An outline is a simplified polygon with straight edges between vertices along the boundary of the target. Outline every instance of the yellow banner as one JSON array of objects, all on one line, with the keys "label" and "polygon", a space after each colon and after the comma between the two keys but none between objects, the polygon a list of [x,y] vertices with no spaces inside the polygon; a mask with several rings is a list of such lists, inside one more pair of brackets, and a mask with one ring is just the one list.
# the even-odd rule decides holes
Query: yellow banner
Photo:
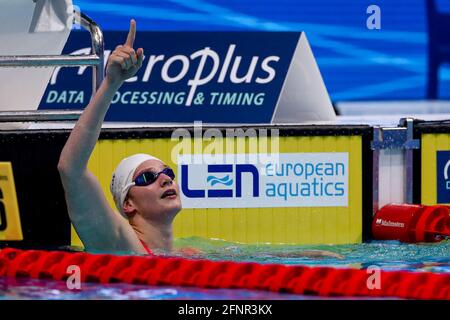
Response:
[{"label": "yellow banner", "polygon": [[[331,159],[333,152],[348,154],[348,206],[322,207],[318,206],[304,207],[260,208],[217,208],[195,209],[185,208],[178,215],[174,223],[174,235],[178,238],[197,236],[208,239],[213,238],[245,243],[327,244],[337,244],[360,243],[362,238],[362,142],[360,136],[294,136],[279,138],[279,153],[330,153]],[[159,139],[132,139],[100,140],[95,149],[89,163],[89,169],[97,176],[112,207],[115,207],[109,189],[111,175],[115,167],[124,157],[137,153],[151,153],[172,167],[178,176],[177,165],[171,159],[172,153],[184,154],[175,148],[178,141],[161,138]],[[234,144],[239,153],[250,153],[250,138],[244,139],[244,148],[240,151],[236,140],[225,138],[214,142],[220,145]],[[197,147],[193,138],[189,143],[192,147],[193,153],[204,154],[212,154],[210,145]],[[82,245],[74,229],[72,229],[72,245]]]},{"label": "yellow banner", "polygon": [[437,179],[444,179],[444,172],[438,169],[437,165],[438,161],[437,156],[438,152],[446,151],[450,151],[450,135],[446,133],[429,133],[425,134],[422,134],[421,145],[421,203],[425,205],[434,205],[438,204],[438,189],[437,187],[438,183]]},{"label": "yellow banner", "polygon": [[21,225],[18,205],[14,180],[11,163],[9,162],[0,162],[0,240],[7,241],[23,240],[23,237]]}]

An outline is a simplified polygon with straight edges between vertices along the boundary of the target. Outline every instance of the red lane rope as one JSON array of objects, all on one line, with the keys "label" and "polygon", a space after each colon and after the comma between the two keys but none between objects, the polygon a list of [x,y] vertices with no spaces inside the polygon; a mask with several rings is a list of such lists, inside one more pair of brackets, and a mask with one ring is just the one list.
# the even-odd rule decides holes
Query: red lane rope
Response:
[{"label": "red lane rope", "polygon": [[0,251],[0,276],[15,277],[28,277],[42,279],[64,280],[71,276],[67,272],[69,266],[74,265],[80,267],[81,281],[102,283],[121,282],[138,284],[157,285],[188,286],[206,288],[232,288],[271,291],[310,295],[335,296],[396,297],[414,299],[450,299],[450,274],[440,274],[428,272],[380,271],[380,288],[371,288],[369,284],[372,273],[363,270],[344,268],[298,266],[289,266],[277,264],[263,264],[244,262],[196,260],[172,257],[142,256],[119,256],[104,254],[75,253],[58,251],[22,250],[7,248]]}]

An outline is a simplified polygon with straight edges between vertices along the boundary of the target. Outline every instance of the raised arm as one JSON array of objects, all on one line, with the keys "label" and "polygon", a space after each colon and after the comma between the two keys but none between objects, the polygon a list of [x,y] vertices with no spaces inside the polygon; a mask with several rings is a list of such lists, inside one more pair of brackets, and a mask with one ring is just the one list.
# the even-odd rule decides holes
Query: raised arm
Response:
[{"label": "raised arm", "polygon": [[142,47],[135,52],[133,46],[136,30],[136,25],[133,19],[130,24],[130,29],[126,43],[122,46],[118,46],[114,52],[110,55],[107,65],[105,78],[92,100],[85,109],[79,120],[76,124],[61,154],[59,163],[64,172],[78,174],[85,170],[90,156],[98,139],[102,124],[113,97],[115,93],[125,80],[133,76],[142,65],[143,55]]},{"label": "raised arm", "polygon": [[67,206],[71,220],[85,246],[89,250],[107,250],[130,251],[141,253],[145,252],[133,230],[125,220],[115,213],[107,201],[98,180],[87,168],[87,164],[98,139],[103,121],[115,93],[125,80],[133,76],[140,68],[144,57],[142,47],[134,52],[133,46],[136,33],[136,22],[131,19],[129,32],[125,44],[117,47],[110,56],[108,60],[105,79],[91,101],[83,112],[71,133],[61,153],[58,166],[66,197]]}]

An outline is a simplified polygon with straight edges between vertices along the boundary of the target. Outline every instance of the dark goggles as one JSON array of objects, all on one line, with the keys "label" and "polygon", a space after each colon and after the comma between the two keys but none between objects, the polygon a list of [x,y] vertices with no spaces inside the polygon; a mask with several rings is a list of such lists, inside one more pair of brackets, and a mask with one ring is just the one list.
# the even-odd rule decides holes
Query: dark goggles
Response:
[{"label": "dark goggles", "polygon": [[164,174],[168,176],[171,180],[175,180],[175,175],[172,169],[168,167],[166,167],[161,171],[157,173],[149,171],[144,172],[137,176],[134,181],[134,185],[139,186],[147,186],[155,182],[158,178],[160,174]]}]

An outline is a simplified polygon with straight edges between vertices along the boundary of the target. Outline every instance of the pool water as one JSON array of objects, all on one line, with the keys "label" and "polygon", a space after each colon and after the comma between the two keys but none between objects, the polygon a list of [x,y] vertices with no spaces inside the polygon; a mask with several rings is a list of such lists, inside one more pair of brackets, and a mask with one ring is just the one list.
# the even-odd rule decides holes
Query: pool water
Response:
[{"label": "pool water", "polygon": [[[239,244],[218,240],[209,240],[194,237],[175,240],[175,247],[181,248],[190,246],[201,249],[204,253],[198,257],[214,260],[226,260],[243,262],[276,263],[288,265],[299,265],[345,267],[364,268],[375,264],[385,270],[398,270],[444,272],[450,273],[450,240],[433,243],[407,244],[396,241],[374,241],[360,244],[340,245],[281,245],[261,244],[255,245]],[[302,256],[303,251],[321,250],[340,255],[341,258],[325,256],[321,258],[311,258]]]},{"label": "pool water", "polygon": [[225,289],[207,289],[182,287],[148,286],[118,283],[112,284],[82,283],[80,290],[72,290],[68,289],[65,282],[60,281],[18,278],[4,278],[0,277],[0,300],[22,300],[26,299],[39,300],[121,300],[162,300],[175,299],[198,300],[202,299],[215,300],[236,300],[240,299],[247,300],[275,300],[310,299],[310,297],[288,294],[284,294],[260,291]]},{"label": "pool water", "polygon": [[[175,248],[192,247],[200,249],[203,253],[188,257],[207,259],[218,261],[227,260],[243,262],[274,263],[292,265],[325,266],[358,268],[365,268],[375,265],[387,270],[425,271],[439,273],[450,273],[450,239],[439,243],[407,244],[394,241],[374,241],[369,243],[349,245],[311,246],[259,244],[251,245],[234,243],[218,240],[209,240],[193,237],[175,240]],[[60,281],[18,278],[0,278],[0,300],[23,299],[47,299],[51,300],[80,299],[106,299],[121,300],[144,299],[154,300],[181,299],[192,299],[199,300],[203,299],[260,300],[268,299],[272,300],[315,299],[319,297],[260,291],[228,289],[209,289],[159,286],[155,287],[149,286],[125,284],[112,284],[102,285],[95,283],[82,283],[80,291],[68,289],[65,282]],[[300,254],[306,250],[325,250],[334,254],[320,258],[305,257]]]}]

